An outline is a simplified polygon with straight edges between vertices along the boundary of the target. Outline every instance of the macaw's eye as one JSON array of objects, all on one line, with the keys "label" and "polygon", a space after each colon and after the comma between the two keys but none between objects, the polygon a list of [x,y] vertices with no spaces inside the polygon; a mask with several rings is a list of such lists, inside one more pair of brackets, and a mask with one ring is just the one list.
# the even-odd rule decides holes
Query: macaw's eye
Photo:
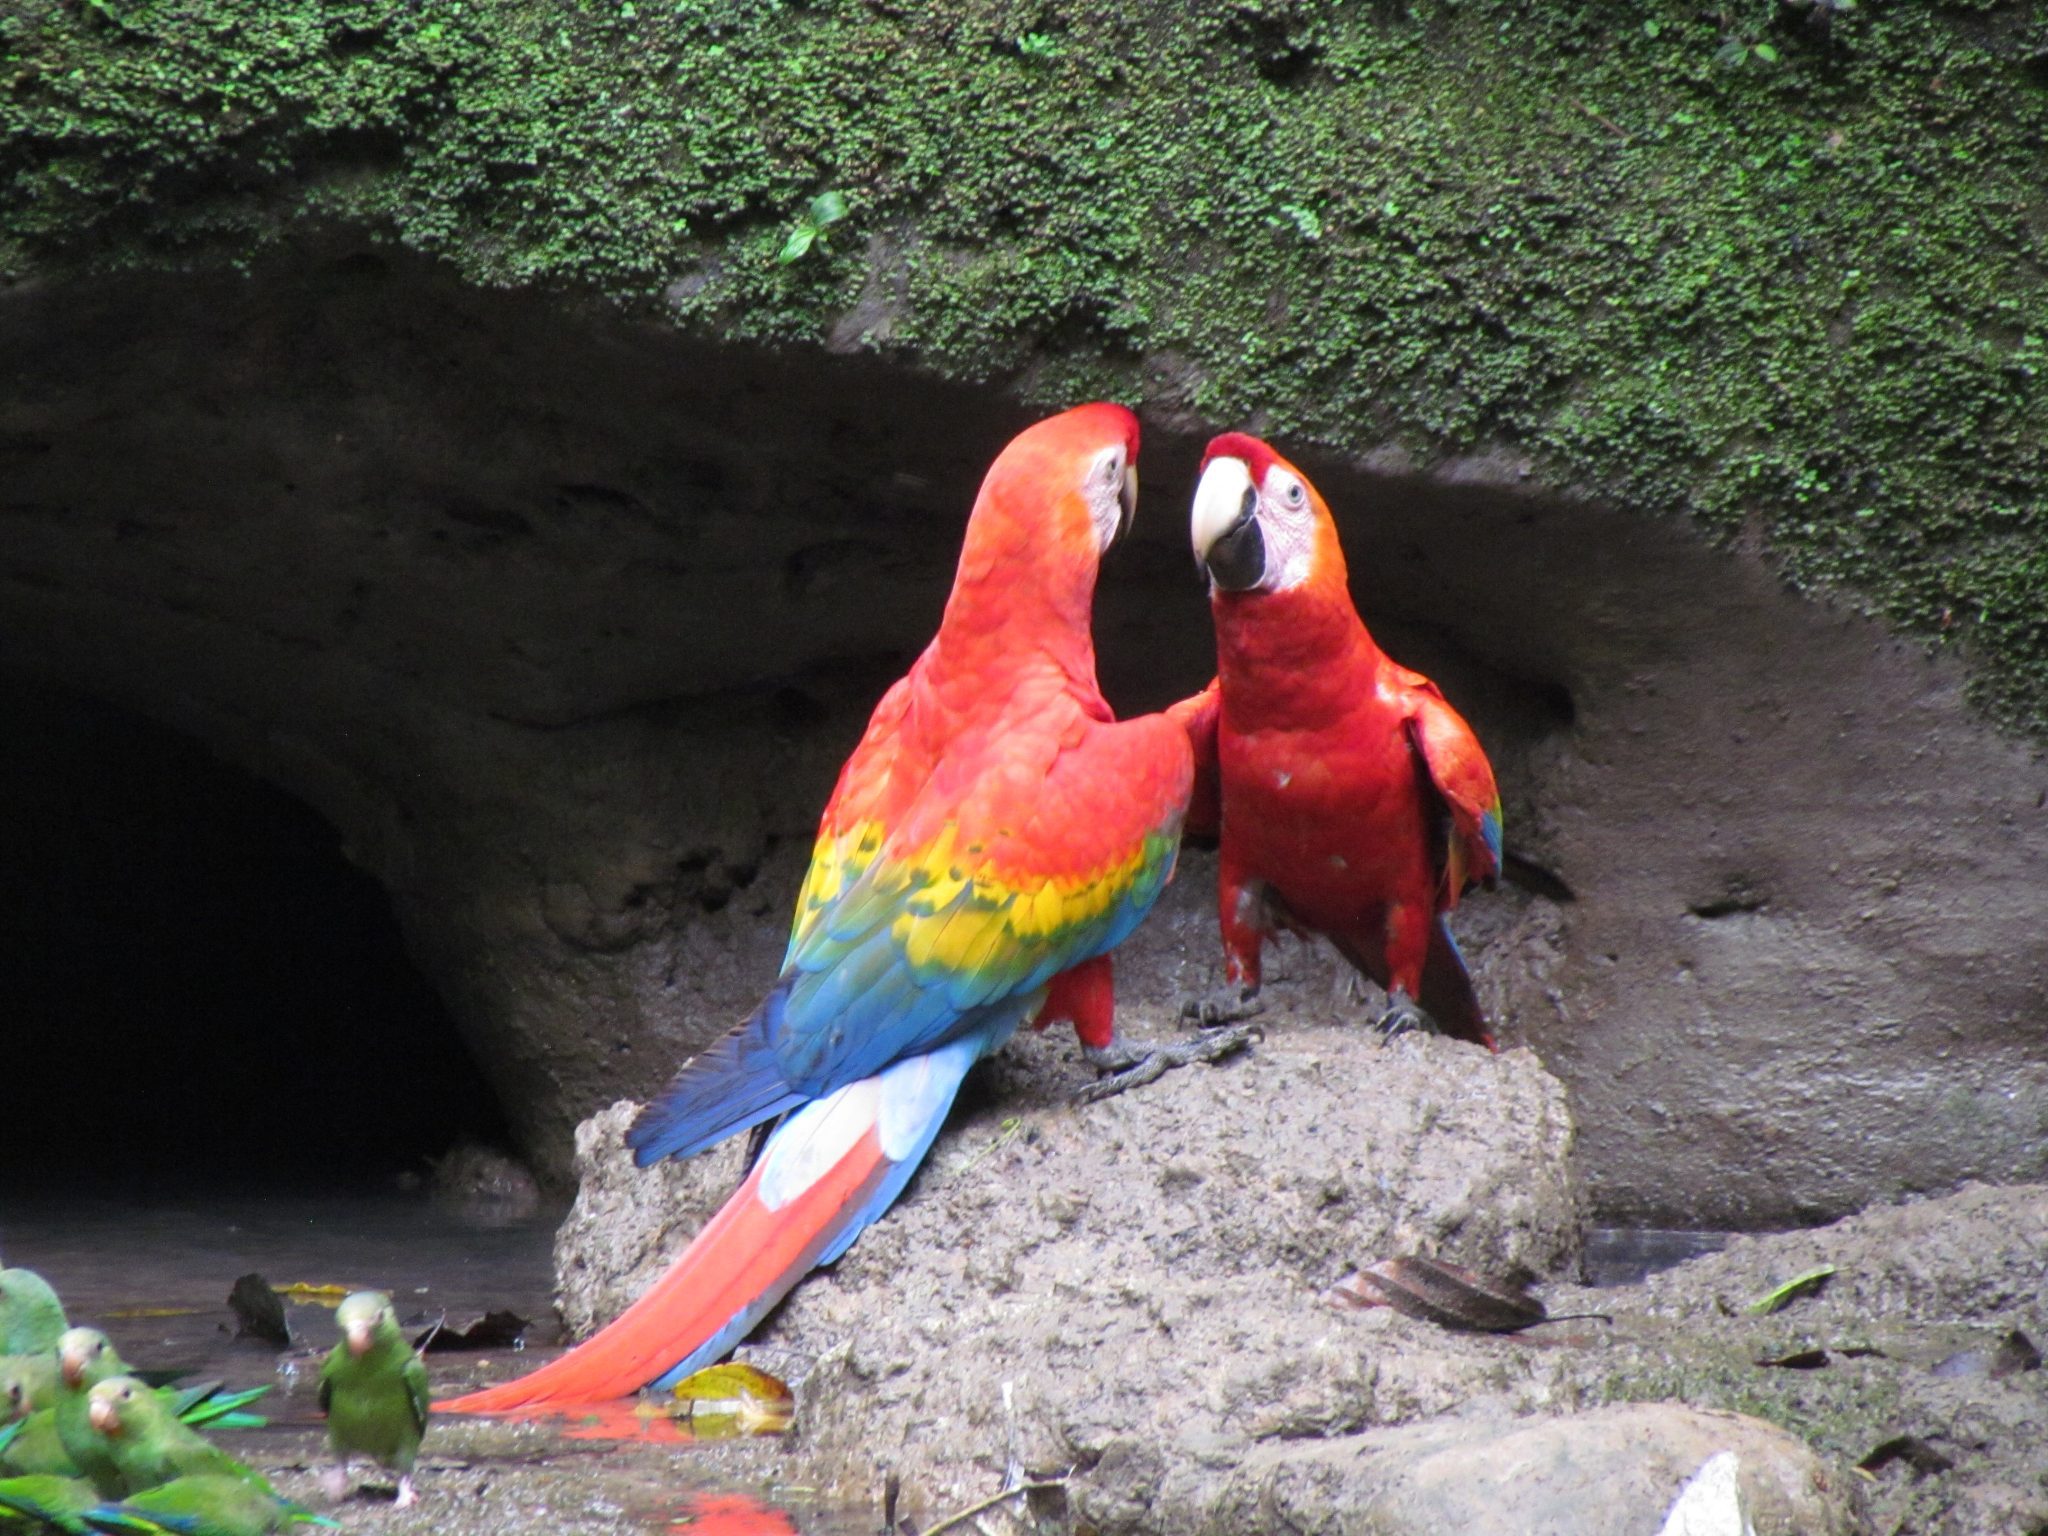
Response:
[{"label": "macaw's eye", "polygon": [[1288,481],[1283,492],[1283,499],[1288,507],[1298,509],[1306,503],[1306,492],[1304,486],[1298,481]]}]

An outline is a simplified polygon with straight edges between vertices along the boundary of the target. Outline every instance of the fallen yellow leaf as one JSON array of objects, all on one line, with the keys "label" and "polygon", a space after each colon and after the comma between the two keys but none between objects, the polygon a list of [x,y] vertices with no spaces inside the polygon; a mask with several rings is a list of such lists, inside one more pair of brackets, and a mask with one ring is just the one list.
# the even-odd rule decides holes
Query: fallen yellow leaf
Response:
[{"label": "fallen yellow leaf", "polygon": [[787,1385],[769,1373],[745,1364],[730,1362],[691,1374],[672,1389],[677,1400],[676,1417],[687,1423],[700,1439],[783,1433],[793,1424],[795,1401]]},{"label": "fallen yellow leaf", "polygon": [[279,1297],[290,1301],[310,1303],[332,1308],[339,1306],[340,1302],[352,1293],[349,1287],[336,1284],[325,1284],[305,1282],[296,1282],[272,1287]]}]

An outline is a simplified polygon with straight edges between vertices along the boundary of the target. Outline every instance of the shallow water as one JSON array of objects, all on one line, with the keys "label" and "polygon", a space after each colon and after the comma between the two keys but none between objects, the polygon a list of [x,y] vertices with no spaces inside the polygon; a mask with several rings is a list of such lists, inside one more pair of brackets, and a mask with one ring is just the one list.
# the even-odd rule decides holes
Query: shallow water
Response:
[{"label": "shallow water", "polygon": [[[138,1203],[101,1199],[0,1199],[0,1260],[38,1270],[60,1291],[72,1321],[101,1327],[138,1368],[179,1369],[237,1387],[274,1384],[259,1406],[270,1426],[216,1437],[236,1454],[278,1474],[287,1491],[325,1509],[310,1487],[324,1447],[317,1404],[318,1365],[335,1338],[331,1307],[305,1301],[286,1306],[292,1350],[238,1336],[227,1296],[238,1276],[254,1271],[272,1283],[388,1290],[411,1332],[442,1316],[459,1328],[488,1310],[508,1309],[535,1321],[515,1359],[521,1370],[553,1356],[560,1347],[552,1310],[552,1236],[559,1212],[515,1220],[417,1197],[301,1198],[274,1196]],[[564,1500],[598,1520],[588,1529],[673,1531],[694,1536],[837,1536],[873,1530],[873,1518],[722,1487],[716,1452],[670,1433],[661,1419],[614,1442],[593,1444],[591,1423],[506,1426],[437,1418],[422,1453],[419,1506],[394,1511],[383,1473],[338,1512],[346,1527],[396,1531],[447,1528],[450,1503],[492,1530],[485,1508],[495,1496],[559,1532],[584,1528],[546,1505]],[[427,1358],[436,1397],[459,1391],[484,1370],[503,1376],[509,1351],[431,1353]]]}]

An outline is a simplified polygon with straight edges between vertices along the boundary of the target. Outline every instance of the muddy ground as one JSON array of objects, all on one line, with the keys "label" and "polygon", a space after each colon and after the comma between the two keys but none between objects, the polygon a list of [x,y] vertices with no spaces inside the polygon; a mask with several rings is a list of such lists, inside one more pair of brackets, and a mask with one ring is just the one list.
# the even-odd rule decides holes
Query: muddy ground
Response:
[{"label": "muddy ground", "polygon": [[[984,1529],[1169,1533],[1657,1530],[1678,1491],[1719,1449],[1737,1452],[1744,1512],[1760,1532],[1963,1533],[2048,1530],[2048,1378],[1998,1353],[2010,1332],[2048,1341],[2048,1187],[1971,1187],[1805,1232],[1747,1239],[1629,1289],[1576,1286],[1581,1212],[1563,1091],[1526,1050],[1495,1057],[1442,1040],[1405,1038],[1383,1049],[1335,991],[1327,1009],[1275,1012],[1252,1054],[1096,1107],[1068,1102],[1087,1074],[1068,1041],[1018,1041],[979,1079],[910,1197],[833,1270],[803,1284],[743,1355],[796,1386],[798,1427],[783,1443],[711,1452],[735,1479],[770,1477],[875,1512],[893,1482],[904,1514],[922,1524],[1000,1491],[1007,1474],[1057,1484],[988,1516]],[[631,1172],[618,1142],[630,1105],[588,1122],[579,1141],[585,1189],[558,1242],[565,1314],[578,1326],[616,1311],[731,1186],[738,1163],[729,1149],[651,1177]],[[1485,1270],[1534,1269],[1551,1311],[1604,1313],[1508,1336],[1454,1334],[1391,1312],[1337,1309],[1321,1293],[1357,1264],[1417,1251]],[[1770,1316],[1745,1310],[1775,1285],[1826,1262],[1834,1278]],[[488,1447],[512,1429],[449,1426],[442,1447]],[[1123,1015],[1138,1034],[1171,1028],[1164,1012],[1139,1003]]]}]

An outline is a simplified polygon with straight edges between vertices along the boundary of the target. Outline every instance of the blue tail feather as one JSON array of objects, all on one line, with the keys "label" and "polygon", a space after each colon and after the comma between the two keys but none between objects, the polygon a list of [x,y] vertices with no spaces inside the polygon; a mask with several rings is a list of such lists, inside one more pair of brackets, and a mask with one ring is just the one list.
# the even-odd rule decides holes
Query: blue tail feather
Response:
[{"label": "blue tail feather", "polygon": [[1416,1000],[1427,1014],[1448,1036],[1489,1046],[1493,1039],[1471,982],[1469,970],[1442,914],[1435,922],[1421,980],[1420,995]]},{"label": "blue tail feather", "polygon": [[790,1087],[771,1035],[788,984],[780,984],[748,1019],[687,1062],[666,1091],[644,1109],[626,1135],[638,1165],[644,1167],[664,1158],[690,1156],[731,1136],[801,1105],[807,1096]]}]

